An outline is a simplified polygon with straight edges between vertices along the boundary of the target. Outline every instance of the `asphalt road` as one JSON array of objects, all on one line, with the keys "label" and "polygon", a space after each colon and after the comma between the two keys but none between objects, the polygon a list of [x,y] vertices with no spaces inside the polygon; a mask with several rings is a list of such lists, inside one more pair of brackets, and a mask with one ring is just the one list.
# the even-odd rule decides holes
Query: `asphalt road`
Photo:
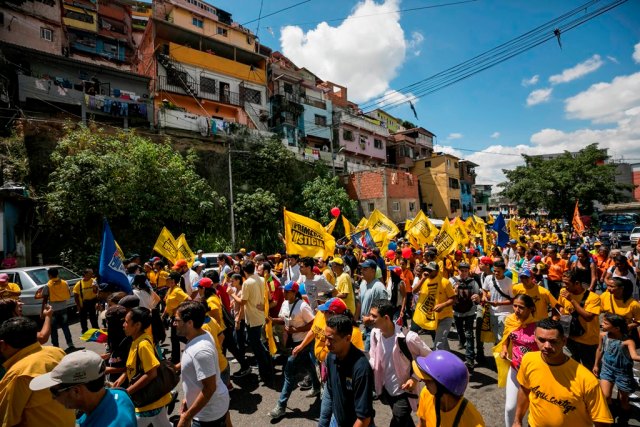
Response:
[{"label": "asphalt road", "polygon": [[[233,381],[235,388],[230,392],[231,400],[230,409],[233,425],[242,427],[276,425],[284,427],[297,427],[316,426],[320,407],[320,399],[309,399],[304,396],[306,392],[295,390],[288,403],[286,416],[277,422],[272,421],[267,414],[276,404],[282,384],[282,366],[278,365],[276,369],[278,390],[262,387],[258,381],[257,367],[251,375]],[[495,361],[488,356],[486,366],[477,366],[472,376],[465,396],[475,405],[483,416],[487,427],[500,427],[504,425],[504,412],[505,390],[497,387]],[[85,343],[80,340],[80,325],[75,320],[70,329],[76,345],[100,353],[104,353],[104,344]],[[390,409],[375,400],[374,407],[376,412],[375,420],[376,426],[388,426],[390,419]],[[463,353],[458,350],[458,343],[455,333],[451,333],[449,342],[452,351],[463,357]],[[639,410],[635,409],[630,425],[639,426]],[[231,360],[231,372],[238,370],[238,364]],[[430,336],[421,336],[428,345],[432,344]],[[490,356],[490,345],[485,343],[485,355]],[[636,405],[640,405],[640,396],[634,400]],[[64,344],[64,339],[60,330],[60,341]],[[182,390],[178,386],[179,396],[182,397]],[[177,415],[177,408],[173,414]]]}]

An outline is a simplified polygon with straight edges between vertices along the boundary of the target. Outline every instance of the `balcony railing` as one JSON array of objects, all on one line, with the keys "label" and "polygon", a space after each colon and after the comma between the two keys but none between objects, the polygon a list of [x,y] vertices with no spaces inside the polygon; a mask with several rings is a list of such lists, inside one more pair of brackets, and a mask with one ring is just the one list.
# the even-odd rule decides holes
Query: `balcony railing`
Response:
[{"label": "balcony railing", "polygon": [[[192,83],[192,85],[199,98],[215,101],[236,106],[242,106],[240,99],[240,94],[236,92],[225,91],[224,93],[217,92],[213,93],[208,92],[201,87],[198,83]],[[178,85],[166,76],[158,76],[157,87],[157,91],[164,91],[187,95],[187,93]]]},{"label": "balcony railing", "polygon": [[305,104],[316,107],[316,108],[325,109],[326,111],[326,102],[322,101],[321,99],[315,98],[305,95],[304,94],[301,98],[302,102]]}]

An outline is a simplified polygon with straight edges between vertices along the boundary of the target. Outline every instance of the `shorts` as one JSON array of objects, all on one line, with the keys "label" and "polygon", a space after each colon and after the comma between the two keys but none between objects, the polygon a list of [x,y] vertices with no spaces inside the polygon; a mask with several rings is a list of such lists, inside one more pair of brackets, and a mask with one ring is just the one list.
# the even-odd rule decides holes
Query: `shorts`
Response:
[{"label": "shorts", "polygon": [[632,370],[626,371],[617,369],[610,367],[603,362],[599,374],[600,379],[614,384],[621,391],[630,394],[634,392],[637,388],[637,384],[633,376]]}]

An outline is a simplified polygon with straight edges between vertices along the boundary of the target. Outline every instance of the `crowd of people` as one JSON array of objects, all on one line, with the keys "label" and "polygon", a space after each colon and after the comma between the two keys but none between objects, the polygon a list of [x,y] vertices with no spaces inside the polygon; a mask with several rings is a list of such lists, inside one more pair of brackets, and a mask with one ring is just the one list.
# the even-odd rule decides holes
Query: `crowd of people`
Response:
[{"label": "crowd of people", "polygon": [[[208,270],[201,250],[191,266],[184,258],[172,264],[156,256],[144,263],[135,253],[125,264],[133,290],[129,295],[97,280],[89,267],[72,290],[53,267],[49,269],[49,281],[42,291],[42,325],[21,316],[20,288],[0,273],[0,425],[5,426],[212,426],[233,426],[229,410],[234,381],[253,373],[252,362],[263,386],[280,394],[275,407],[266,414],[254,414],[258,422],[278,421],[287,415],[287,402],[297,388],[308,398],[321,400],[317,426],[374,426],[374,400],[379,399],[394,426],[461,426],[499,425],[497,420],[487,423],[478,409],[463,395],[477,366],[493,367],[488,358],[496,358],[499,386],[505,387],[504,422],[506,427],[521,426],[527,413],[530,426],[627,425],[630,412],[629,396],[637,389],[632,366],[638,359],[640,244],[624,255],[619,249],[612,250],[588,234],[554,233],[522,226],[520,236],[502,248],[478,235],[449,254],[440,254],[434,246],[414,247],[400,237],[383,255],[379,248],[367,249],[338,244],[335,255],[324,259],[281,253],[270,255],[244,251],[217,257],[217,268]],[[100,354],[75,347],[69,328],[65,301],[75,298],[83,334],[90,327],[106,331],[105,353]],[[450,332],[455,331],[461,356],[450,351]],[[67,351],[59,349],[58,330],[63,330]],[[181,386],[183,399],[177,403],[177,386]],[[230,353],[238,369],[231,374]],[[495,346],[487,355],[484,343]]]}]

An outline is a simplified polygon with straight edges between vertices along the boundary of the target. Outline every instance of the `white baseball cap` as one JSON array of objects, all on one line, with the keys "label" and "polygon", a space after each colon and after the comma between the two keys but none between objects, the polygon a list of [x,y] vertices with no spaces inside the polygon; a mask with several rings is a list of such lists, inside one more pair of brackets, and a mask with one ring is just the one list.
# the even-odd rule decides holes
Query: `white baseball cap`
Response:
[{"label": "white baseball cap", "polygon": [[105,364],[101,357],[95,352],[86,350],[80,350],[67,355],[62,360],[51,372],[41,375],[32,379],[29,385],[31,390],[36,391],[50,388],[59,384],[84,384],[97,379],[105,375]]}]

